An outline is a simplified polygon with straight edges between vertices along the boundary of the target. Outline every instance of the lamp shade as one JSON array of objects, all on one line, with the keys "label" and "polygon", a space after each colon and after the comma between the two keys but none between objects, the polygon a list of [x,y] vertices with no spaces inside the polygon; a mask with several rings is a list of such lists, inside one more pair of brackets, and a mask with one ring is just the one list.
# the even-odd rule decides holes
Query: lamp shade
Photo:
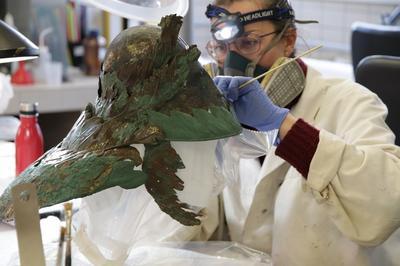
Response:
[{"label": "lamp shade", "polygon": [[160,21],[162,17],[171,14],[176,14],[180,16],[185,16],[188,11],[189,5],[189,0],[86,0],[82,2],[89,3],[96,7],[122,17],[130,19],[134,19],[145,22],[151,24],[156,24]]},{"label": "lamp shade", "polygon": [[6,63],[16,61],[27,60],[36,58],[39,54],[39,48],[32,42],[22,34],[5,23],[4,21],[0,20],[0,63]]}]

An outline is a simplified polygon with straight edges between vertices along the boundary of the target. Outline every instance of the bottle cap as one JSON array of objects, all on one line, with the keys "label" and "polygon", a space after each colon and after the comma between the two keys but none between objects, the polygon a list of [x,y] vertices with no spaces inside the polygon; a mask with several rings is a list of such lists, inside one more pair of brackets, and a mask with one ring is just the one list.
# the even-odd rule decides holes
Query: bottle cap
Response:
[{"label": "bottle cap", "polygon": [[99,31],[95,29],[91,30],[90,29],[88,36],[91,38],[97,38],[99,35]]},{"label": "bottle cap", "polygon": [[38,110],[38,104],[37,102],[33,103],[21,102],[20,105],[20,114],[29,115],[33,115],[37,114]]}]

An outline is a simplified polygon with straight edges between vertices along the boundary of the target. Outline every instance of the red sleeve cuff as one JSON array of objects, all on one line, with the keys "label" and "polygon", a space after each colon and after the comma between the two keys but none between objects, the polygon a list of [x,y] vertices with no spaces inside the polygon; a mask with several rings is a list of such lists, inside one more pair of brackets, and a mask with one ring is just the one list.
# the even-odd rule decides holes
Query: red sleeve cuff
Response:
[{"label": "red sleeve cuff", "polygon": [[315,128],[303,120],[299,118],[277,147],[275,154],[290,163],[294,167],[307,179],[307,177],[312,159],[316,151],[319,141],[319,130]]}]

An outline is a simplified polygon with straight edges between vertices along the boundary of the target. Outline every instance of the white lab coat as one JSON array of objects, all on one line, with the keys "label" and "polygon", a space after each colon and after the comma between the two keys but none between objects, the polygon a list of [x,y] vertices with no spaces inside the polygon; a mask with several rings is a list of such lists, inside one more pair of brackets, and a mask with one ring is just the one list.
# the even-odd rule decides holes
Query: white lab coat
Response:
[{"label": "white lab coat", "polygon": [[384,121],[387,114],[387,109],[377,96],[362,86],[349,81],[338,79],[325,79],[315,70],[309,67],[306,79],[306,87],[298,103],[292,108],[291,113],[320,129],[320,140],[315,154],[312,160],[307,180],[293,167],[274,154],[275,148],[269,151],[260,170],[255,161],[243,160],[240,165],[242,174],[240,179],[225,189],[223,193],[225,215],[231,239],[249,246],[272,254],[274,265],[326,266],[331,265],[400,265],[400,230],[392,234],[400,225],[400,148],[394,145],[394,136]]}]

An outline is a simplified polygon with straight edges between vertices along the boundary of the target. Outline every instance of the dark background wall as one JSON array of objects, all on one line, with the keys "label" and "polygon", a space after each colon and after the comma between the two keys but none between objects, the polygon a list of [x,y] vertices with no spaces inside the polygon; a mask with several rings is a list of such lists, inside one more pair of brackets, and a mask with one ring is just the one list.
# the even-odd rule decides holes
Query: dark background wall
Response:
[{"label": "dark background wall", "polygon": [[4,19],[5,13],[6,15],[7,6],[7,2],[5,1],[0,1],[0,19]]},{"label": "dark background wall", "polygon": [[31,27],[32,27],[30,22],[31,20],[31,11],[32,1],[30,0],[1,0],[0,2],[5,3],[3,4],[7,7],[3,9],[1,6],[2,13],[6,10],[13,15],[14,19],[15,26],[16,26],[18,30],[29,38],[32,38],[31,34],[32,32]]}]

